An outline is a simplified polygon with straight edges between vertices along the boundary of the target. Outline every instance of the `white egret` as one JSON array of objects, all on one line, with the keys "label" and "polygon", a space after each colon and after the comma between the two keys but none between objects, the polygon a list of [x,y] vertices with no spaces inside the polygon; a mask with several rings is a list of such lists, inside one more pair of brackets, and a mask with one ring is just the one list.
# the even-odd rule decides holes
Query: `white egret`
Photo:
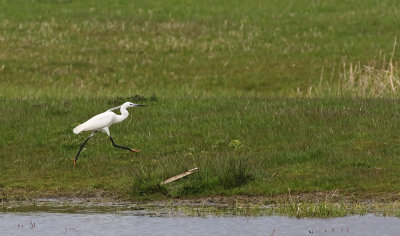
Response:
[{"label": "white egret", "polygon": [[[112,108],[91,118],[85,122],[77,126],[73,129],[73,133],[78,134],[84,131],[92,131],[91,135],[82,143],[78,152],[76,156],[73,160],[75,166],[78,159],[80,153],[82,149],[88,140],[94,136],[96,132],[103,131],[109,136],[113,146],[119,148],[128,150],[134,152],[140,152],[140,150],[130,148],[117,145],[112,138],[110,134],[109,127],[114,124],[119,123],[126,119],[129,115],[127,108],[139,106],[145,106],[143,105],[135,104],[130,102],[126,102],[120,106]],[[121,115],[118,115],[111,111],[118,109],[120,108]]]}]

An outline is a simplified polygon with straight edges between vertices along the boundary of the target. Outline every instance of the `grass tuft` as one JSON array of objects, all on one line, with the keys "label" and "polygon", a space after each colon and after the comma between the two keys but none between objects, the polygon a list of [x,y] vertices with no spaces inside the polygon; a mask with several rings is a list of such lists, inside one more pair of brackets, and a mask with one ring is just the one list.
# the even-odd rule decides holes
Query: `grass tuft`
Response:
[{"label": "grass tuft", "polygon": [[218,178],[219,182],[223,187],[225,189],[230,189],[234,188],[239,187],[245,184],[253,178],[253,169],[248,160],[243,158],[238,158],[230,157],[225,159],[223,163],[220,163],[220,169],[216,174]]},{"label": "grass tuft", "polygon": [[153,169],[146,166],[139,162],[139,165],[131,171],[132,177],[132,190],[133,195],[141,196],[146,197],[150,195],[156,195],[158,194],[167,195],[167,191],[165,187],[160,185],[162,179],[161,175],[160,168],[156,168],[152,165]]}]

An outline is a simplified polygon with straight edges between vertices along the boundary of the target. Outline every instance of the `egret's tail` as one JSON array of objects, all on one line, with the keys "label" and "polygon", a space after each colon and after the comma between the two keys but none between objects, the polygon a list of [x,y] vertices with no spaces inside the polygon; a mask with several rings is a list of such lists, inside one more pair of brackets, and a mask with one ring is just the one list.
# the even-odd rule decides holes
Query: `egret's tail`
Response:
[{"label": "egret's tail", "polygon": [[77,126],[73,129],[73,133],[78,134],[84,130],[83,126],[81,125],[83,124],[81,124]]}]

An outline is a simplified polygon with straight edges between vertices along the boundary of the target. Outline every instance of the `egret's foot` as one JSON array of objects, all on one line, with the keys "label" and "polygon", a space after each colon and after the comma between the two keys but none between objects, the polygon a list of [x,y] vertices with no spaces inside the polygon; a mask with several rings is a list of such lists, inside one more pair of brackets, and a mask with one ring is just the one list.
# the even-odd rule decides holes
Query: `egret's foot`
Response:
[{"label": "egret's foot", "polygon": [[137,152],[135,153],[141,152],[141,150],[135,149],[129,149],[133,152]]},{"label": "egret's foot", "polygon": [[75,169],[76,163],[76,159],[71,159],[69,160],[73,161],[73,166]]}]

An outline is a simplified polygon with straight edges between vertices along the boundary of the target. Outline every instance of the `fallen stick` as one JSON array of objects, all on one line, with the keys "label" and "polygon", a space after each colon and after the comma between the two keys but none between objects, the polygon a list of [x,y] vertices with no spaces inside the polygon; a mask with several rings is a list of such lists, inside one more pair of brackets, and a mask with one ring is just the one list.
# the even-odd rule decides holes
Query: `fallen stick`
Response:
[{"label": "fallen stick", "polygon": [[191,169],[186,172],[180,174],[163,181],[160,185],[163,185],[174,181],[180,179],[193,173],[198,170],[197,166],[196,168]]}]

